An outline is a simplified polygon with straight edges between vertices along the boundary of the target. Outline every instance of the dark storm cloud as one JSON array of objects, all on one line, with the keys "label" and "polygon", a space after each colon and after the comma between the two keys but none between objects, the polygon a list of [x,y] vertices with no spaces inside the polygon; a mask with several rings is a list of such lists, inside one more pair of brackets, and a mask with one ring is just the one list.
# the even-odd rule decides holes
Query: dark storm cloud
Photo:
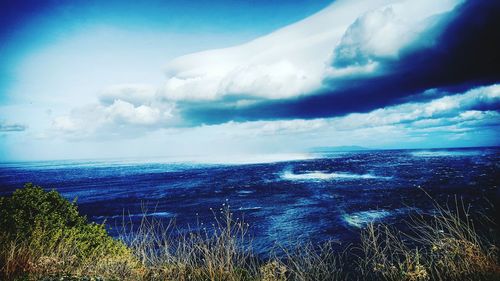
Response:
[{"label": "dark storm cloud", "polygon": [[[208,124],[222,123],[231,120],[237,121],[258,120],[272,120],[294,118],[314,118],[339,116],[355,112],[366,112],[383,107],[413,101],[423,101],[431,97],[419,94],[429,89],[438,88],[438,92],[457,93],[479,86],[500,82],[500,29],[500,1],[476,0],[466,2],[428,32],[440,32],[434,44],[421,49],[407,48],[397,60],[386,59],[381,62],[382,69],[371,75],[351,76],[347,79],[331,79],[324,82],[326,90],[319,91],[313,95],[291,99],[270,101],[254,101],[245,106],[226,100],[209,104],[203,104],[191,102],[179,102],[178,108],[183,117],[192,125],[203,123]],[[488,104],[488,110],[500,110],[498,103]],[[347,64],[346,60],[342,62],[343,66]],[[480,102],[477,109],[481,109]]]}]

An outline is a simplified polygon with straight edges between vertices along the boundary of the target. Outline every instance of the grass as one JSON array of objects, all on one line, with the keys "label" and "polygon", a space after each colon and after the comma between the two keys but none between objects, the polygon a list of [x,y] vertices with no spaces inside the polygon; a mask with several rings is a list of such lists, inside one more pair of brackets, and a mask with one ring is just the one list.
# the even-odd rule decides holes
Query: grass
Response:
[{"label": "grass", "polygon": [[[280,249],[280,255],[270,252],[267,259],[255,257],[248,233],[249,225],[234,216],[227,205],[214,214],[214,224],[209,227],[186,232],[182,232],[172,224],[165,225],[152,217],[144,216],[140,225],[134,227],[124,219],[122,235],[118,241],[106,235],[103,226],[90,223],[73,216],[73,221],[78,221],[78,227],[60,225],[56,228],[49,228],[33,222],[17,222],[29,228],[29,235],[12,234],[12,227],[6,228],[8,213],[16,214],[15,218],[19,219],[19,212],[11,211],[0,216],[3,221],[0,230],[0,280],[229,280],[409,280],[500,280],[499,254],[495,235],[482,235],[476,229],[468,208],[458,199],[450,206],[442,206],[436,203],[434,215],[416,214],[407,222],[409,231],[403,233],[385,224],[370,224],[360,231],[361,242],[340,252],[333,241],[318,245],[306,242],[293,247]],[[86,246],[81,243],[89,243],[89,238],[81,236],[94,235],[90,241],[106,241]],[[54,222],[49,210],[44,219]],[[32,219],[32,216],[24,216],[23,220]]]}]

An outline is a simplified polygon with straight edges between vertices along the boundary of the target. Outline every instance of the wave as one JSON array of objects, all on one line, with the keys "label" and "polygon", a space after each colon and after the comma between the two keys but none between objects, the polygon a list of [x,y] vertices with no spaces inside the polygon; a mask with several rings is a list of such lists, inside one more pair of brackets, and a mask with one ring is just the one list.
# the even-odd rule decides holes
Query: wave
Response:
[{"label": "wave", "polygon": [[253,194],[254,192],[255,191],[247,190],[241,190],[236,192],[241,195]]},{"label": "wave", "polygon": [[361,228],[369,223],[380,220],[387,217],[391,215],[391,212],[387,210],[371,210],[367,211],[364,211],[347,214],[342,215],[342,220],[349,225],[357,228]]},{"label": "wave", "polygon": [[485,152],[477,150],[460,151],[446,150],[423,150],[421,151],[415,151],[411,153],[412,156],[417,157],[455,157],[474,156],[481,155]]},{"label": "wave", "polygon": [[401,208],[391,210],[383,209],[371,210],[354,212],[349,214],[348,213],[344,213],[341,218],[347,224],[352,227],[361,228],[365,226],[370,223],[380,221],[388,218],[396,216],[405,215],[411,212],[421,212],[421,210],[417,208],[413,207],[407,207]]},{"label": "wave", "polygon": [[341,173],[327,173],[316,171],[306,173],[296,174],[290,171],[287,171],[281,174],[282,179],[294,181],[311,181],[334,180],[357,179],[390,179],[390,177],[386,177],[378,176],[370,174],[363,174]]},{"label": "wave", "polygon": [[174,214],[173,214],[169,212],[154,212],[153,213],[149,213],[129,214],[125,214],[109,216],[98,216],[94,218],[100,220],[105,219],[109,219],[128,218],[147,217],[174,217]]},{"label": "wave", "polygon": [[243,211],[254,211],[262,209],[262,207],[258,206],[254,206],[256,207],[240,207],[236,210]]}]

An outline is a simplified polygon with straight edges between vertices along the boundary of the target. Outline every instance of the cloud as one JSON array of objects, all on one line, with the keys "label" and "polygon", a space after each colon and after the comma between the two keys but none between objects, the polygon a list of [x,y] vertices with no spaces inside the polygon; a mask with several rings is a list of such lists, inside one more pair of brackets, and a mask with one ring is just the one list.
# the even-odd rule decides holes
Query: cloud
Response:
[{"label": "cloud", "polygon": [[462,1],[399,1],[387,6],[382,7],[368,12],[357,18],[347,29],[339,43],[335,48],[332,58],[332,66],[343,68],[350,66],[358,66],[370,64],[387,59],[397,59],[402,51],[410,45],[414,48],[421,48],[432,44],[433,36],[425,32],[431,28],[435,22]]},{"label": "cloud", "polygon": [[[373,59],[380,58],[395,57],[401,49],[413,42],[428,25],[426,21],[431,17],[450,10],[461,1],[419,1],[419,5],[415,5],[413,1],[379,1],[337,1],[319,13],[297,23],[245,44],[229,48],[207,51],[184,56],[174,60],[167,65],[166,70],[168,78],[162,90],[165,99],[180,101],[205,101],[222,100],[234,96],[246,98],[268,99],[272,100],[298,97],[315,93],[322,85],[328,71],[333,49],[333,64],[345,66],[356,64],[366,64]],[[412,8],[412,13],[408,15],[407,8]]]},{"label": "cloud", "polygon": [[[175,67],[169,69],[169,80],[185,77],[183,87],[174,92],[181,117],[192,125],[221,123],[229,121],[313,118],[339,116],[355,112],[365,112],[399,103],[428,98],[419,94],[434,88],[453,93],[497,82],[500,76],[499,69],[493,66],[500,64],[496,51],[500,48],[500,39],[493,35],[500,24],[500,20],[496,15],[500,10],[500,5],[491,1],[476,0],[459,5],[459,1],[399,1],[389,5],[374,2],[364,10],[353,9],[337,24],[324,24],[329,19],[338,17],[355,2],[337,2],[321,13],[289,27],[293,36],[306,41],[314,34],[324,36],[319,44],[311,43],[287,52],[282,50],[283,46],[295,46],[295,40],[285,40],[281,35],[282,29],[264,38],[267,45],[271,44],[269,38],[277,39],[262,56],[257,56],[265,66],[252,68],[265,69],[275,63],[274,59],[304,58],[305,54],[311,58],[311,64],[306,60],[297,59],[289,60],[292,71],[284,71],[287,75],[270,75],[262,70],[239,75],[228,74],[240,64],[246,65],[235,50],[241,51],[254,66],[253,53],[246,52],[247,45],[186,56],[174,61]],[[168,98],[171,93],[168,87],[163,89],[162,95]],[[307,34],[293,33],[297,30],[309,30]],[[210,73],[209,63],[214,63],[214,74]],[[324,27],[320,28],[315,25],[323,20]],[[218,61],[230,61],[219,66]],[[278,80],[284,90],[280,93]],[[198,99],[205,93],[205,101]],[[197,82],[191,85],[190,78]],[[207,86],[205,92],[203,86],[205,81]],[[232,85],[227,88],[220,85]],[[254,53],[259,54],[257,47]],[[252,69],[238,66],[242,69]],[[196,89],[189,87],[197,85]]]},{"label": "cloud", "polygon": [[426,102],[412,102],[375,110],[368,113],[357,113],[332,119],[337,130],[351,130],[359,128],[383,126],[388,125],[398,125],[410,128],[436,127],[451,123],[456,124],[461,122],[486,119],[495,120],[491,118],[497,115],[500,108],[500,85],[496,84],[491,86],[477,88],[463,93],[450,96],[446,96]]},{"label": "cloud", "polygon": [[176,59],[167,64],[166,68],[167,80],[162,90],[163,95],[166,99],[178,101],[212,101],[234,96],[241,96],[262,99],[277,99],[294,97],[309,94],[321,87],[322,78],[326,64],[334,46],[339,40],[347,27],[361,14],[392,1],[383,0],[359,1],[355,4],[350,1],[343,0],[335,2],[324,10],[308,18],[242,45],[229,48],[213,50],[187,55]]},{"label": "cloud", "polygon": [[121,84],[112,86],[104,90],[99,96],[99,100],[101,104],[109,105],[113,103],[117,100],[120,100],[131,104],[135,106],[150,104],[155,101],[156,92],[156,88],[152,86],[148,85],[138,84]]},{"label": "cloud", "polygon": [[429,132],[452,133],[479,130],[486,127],[500,127],[500,84],[476,88],[468,91],[450,96],[446,96],[423,102],[412,102],[374,110],[367,113],[355,113],[340,117],[309,119],[299,119],[268,121],[229,122],[224,124],[208,126],[214,128],[223,127],[226,137],[236,136],[243,138],[253,137],[286,136],[296,137],[302,135],[308,138],[312,138],[316,135],[327,134],[337,136],[351,136],[351,140],[355,140],[354,136],[359,136],[362,141],[373,138],[382,132],[390,132],[399,134],[418,136]]},{"label": "cloud", "polygon": [[401,49],[409,44],[415,37],[409,26],[397,18],[392,8],[390,7],[381,10],[377,10],[369,12],[356,20],[347,30],[341,40],[340,44],[335,48],[332,62],[333,66],[340,67],[355,66],[371,64],[380,59],[393,58],[397,58]]},{"label": "cloud", "polygon": [[26,130],[27,128],[27,126],[22,124],[16,123],[10,123],[4,120],[0,120],[0,132],[21,132]]},{"label": "cloud", "polygon": [[[500,76],[497,66],[500,62],[497,53],[500,48],[500,39],[494,35],[500,20],[496,15],[500,10],[500,4],[485,0],[463,1],[459,0],[423,1],[369,0],[355,1],[340,0],[313,16],[242,45],[190,54],[173,60],[165,66],[166,82],[158,89],[149,85],[131,84],[117,85],[104,90],[98,97],[98,103],[77,108],[67,115],[54,118],[53,129],[76,138],[108,135],[134,137],[152,130],[176,127],[191,127],[222,124],[259,124],[250,121],[260,121],[267,132],[285,132],[289,130],[308,130],[307,125],[317,129],[334,119],[336,123],[332,128],[340,131],[375,127],[438,124],[448,118],[457,118],[457,112],[476,112],[492,112],[479,115],[489,119],[499,108],[498,97],[466,90],[497,83]],[[421,103],[430,101],[423,110]],[[355,120],[359,114],[366,120]],[[307,122],[308,118],[317,123]]]},{"label": "cloud", "polygon": [[72,139],[127,137],[137,137],[149,131],[164,127],[175,126],[175,119],[173,112],[175,109],[173,105],[159,100],[153,87],[145,85],[140,85],[129,84],[125,85],[115,85],[103,91],[99,96],[99,103],[87,105],[73,109],[68,115],[58,116],[53,119],[52,124],[52,130],[62,134],[66,137]]},{"label": "cloud", "polygon": [[108,118],[112,119],[113,122],[120,123],[138,125],[151,125],[156,123],[160,120],[161,116],[160,110],[157,108],[153,108],[145,105],[135,106],[128,102],[120,100],[115,100],[110,106],[104,109],[104,112]]}]

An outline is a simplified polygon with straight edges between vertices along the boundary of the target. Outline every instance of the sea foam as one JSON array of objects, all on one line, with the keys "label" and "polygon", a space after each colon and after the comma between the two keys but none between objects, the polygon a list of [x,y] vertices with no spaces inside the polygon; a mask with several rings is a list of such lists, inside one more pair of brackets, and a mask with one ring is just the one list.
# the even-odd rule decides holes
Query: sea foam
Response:
[{"label": "sea foam", "polygon": [[109,216],[99,216],[93,217],[96,219],[111,219],[130,218],[135,218],[148,217],[165,218],[174,217],[175,215],[169,212],[155,212],[151,213],[146,213],[128,214],[124,214]]},{"label": "sea foam", "polygon": [[290,171],[286,171],[281,174],[281,178],[286,180],[295,181],[315,181],[334,180],[338,180],[361,179],[389,179],[389,177],[385,177],[377,176],[370,174],[363,174],[341,173],[327,173],[319,171],[315,171],[304,173],[296,174]]},{"label": "sea foam", "polygon": [[367,211],[355,212],[350,214],[346,214],[342,215],[342,220],[350,226],[358,228],[360,228],[368,224],[369,223],[383,219],[390,216],[391,212],[387,210],[369,210]]},{"label": "sea foam", "polygon": [[411,155],[415,157],[459,157],[474,156],[481,155],[485,152],[484,151],[474,150],[461,151],[451,150],[420,150],[422,151],[417,151],[411,152]]},{"label": "sea foam", "polygon": [[406,207],[389,210],[385,209],[381,209],[361,211],[350,213],[344,213],[341,217],[344,222],[348,225],[352,227],[361,228],[372,222],[376,222],[391,218],[398,216],[406,215],[411,212],[416,212],[421,213],[421,210],[419,208],[411,207]]}]

